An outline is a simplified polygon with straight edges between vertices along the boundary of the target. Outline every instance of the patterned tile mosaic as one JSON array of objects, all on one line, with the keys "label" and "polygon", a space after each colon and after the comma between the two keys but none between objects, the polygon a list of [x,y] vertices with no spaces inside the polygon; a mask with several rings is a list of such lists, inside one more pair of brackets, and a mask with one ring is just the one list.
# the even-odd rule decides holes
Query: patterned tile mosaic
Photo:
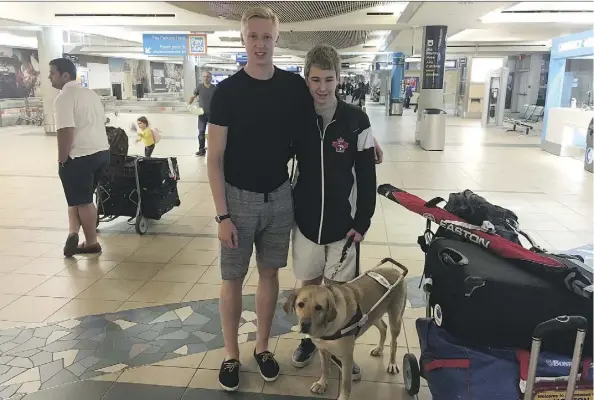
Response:
[{"label": "patterned tile mosaic", "polygon": [[[224,347],[219,312],[218,299],[213,299],[128,310],[109,314],[90,316],[29,328],[15,328],[0,330],[0,399],[7,399],[15,395],[26,394],[139,366]],[[244,309],[239,330],[239,343],[255,340],[256,330],[255,295],[248,295],[243,298]],[[272,328],[271,337],[290,332],[296,321],[282,310],[282,304],[289,293],[285,292],[280,295]]]}]

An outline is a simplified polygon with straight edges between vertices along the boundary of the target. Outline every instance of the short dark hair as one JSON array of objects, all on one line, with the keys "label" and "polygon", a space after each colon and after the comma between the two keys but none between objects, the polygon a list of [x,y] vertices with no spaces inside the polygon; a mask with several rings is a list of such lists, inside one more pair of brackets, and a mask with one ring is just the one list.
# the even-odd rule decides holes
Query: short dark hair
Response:
[{"label": "short dark hair", "polygon": [[149,123],[146,117],[142,116],[138,118],[137,121],[140,122],[144,123],[148,128],[149,124]]},{"label": "short dark hair", "polygon": [[71,80],[75,80],[77,76],[77,72],[75,64],[70,60],[66,58],[57,58],[50,61],[49,64],[50,66],[54,66],[60,74],[69,73]]}]

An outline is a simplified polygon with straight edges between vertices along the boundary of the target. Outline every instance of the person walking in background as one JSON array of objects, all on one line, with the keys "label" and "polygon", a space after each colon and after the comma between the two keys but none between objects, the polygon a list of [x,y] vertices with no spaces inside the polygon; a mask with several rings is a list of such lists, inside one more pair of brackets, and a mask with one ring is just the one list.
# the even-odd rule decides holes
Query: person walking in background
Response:
[{"label": "person walking in background", "polygon": [[[69,232],[64,248],[64,256],[71,257],[76,254],[100,253],[102,249],[97,240],[96,224],[97,220],[97,211],[93,201],[93,194],[100,179],[106,171],[109,161],[109,146],[105,128],[105,116],[100,97],[92,90],[82,87],[75,81],[77,74],[75,65],[69,59],[60,58],[50,61],[49,79],[54,88],[61,90],[55,100],[55,106],[58,149],[59,174],[63,187],[68,206]],[[79,244],[79,233],[81,225],[85,236],[85,241]]]},{"label": "person walking in background", "polygon": [[146,117],[142,116],[136,120],[139,128],[137,142],[142,141],[145,147],[145,157],[150,158],[155,148],[155,139],[153,131],[149,126],[149,123]]},{"label": "person walking in background", "polygon": [[410,106],[411,99],[413,94],[412,87],[411,85],[407,85],[405,91],[405,95],[404,108],[407,108],[407,110]]},{"label": "person walking in background", "polygon": [[209,123],[211,108],[211,102],[217,87],[212,84],[212,76],[211,72],[205,71],[203,74],[203,83],[198,85],[194,91],[192,96],[189,101],[190,106],[198,96],[199,107],[203,109],[204,113],[198,117],[198,134],[199,148],[195,155],[200,156],[206,156],[206,134],[207,124]]}]

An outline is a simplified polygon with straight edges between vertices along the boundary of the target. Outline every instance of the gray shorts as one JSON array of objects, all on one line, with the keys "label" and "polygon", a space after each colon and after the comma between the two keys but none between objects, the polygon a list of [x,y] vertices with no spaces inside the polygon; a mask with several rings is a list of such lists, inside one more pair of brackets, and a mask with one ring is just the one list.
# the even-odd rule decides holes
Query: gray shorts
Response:
[{"label": "gray shorts", "polygon": [[256,259],[259,267],[279,269],[287,265],[290,237],[294,218],[292,192],[289,182],[287,181],[274,191],[267,194],[245,191],[226,184],[226,198],[228,211],[238,233],[238,248],[231,249],[221,246],[220,260],[222,280],[228,280],[243,279],[247,274],[254,244],[256,248]]}]

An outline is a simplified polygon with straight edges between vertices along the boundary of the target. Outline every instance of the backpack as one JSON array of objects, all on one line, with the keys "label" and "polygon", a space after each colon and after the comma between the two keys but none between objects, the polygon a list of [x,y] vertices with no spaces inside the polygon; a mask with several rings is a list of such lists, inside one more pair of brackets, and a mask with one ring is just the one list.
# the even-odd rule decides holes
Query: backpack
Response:
[{"label": "backpack", "polygon": [[118,156],[127,156],[128,152],[129,144],[127,135],[123,129],[109,126],[106,128],[106,132],[110,149],[110,154]]},{"label": "backpack", "polygon": [[519,229],[518,216],[512,211],[507,209],[493,204],[489,202],[484,198],[467,189],[462,192],[450,194],[447,203],[444,207],[445,210],[465,220],[469,223],[474,225],[481,226],[485,221],[489,221],[494,227],[497,234],[515,243],[520,244],[517,230]]},{"label": "backpack", "polygon": [[159,130],[155,128],[156,129],[152,129],[153,141],[154,139],[155,144],[160,142],[161,138],[160,132]]}]

